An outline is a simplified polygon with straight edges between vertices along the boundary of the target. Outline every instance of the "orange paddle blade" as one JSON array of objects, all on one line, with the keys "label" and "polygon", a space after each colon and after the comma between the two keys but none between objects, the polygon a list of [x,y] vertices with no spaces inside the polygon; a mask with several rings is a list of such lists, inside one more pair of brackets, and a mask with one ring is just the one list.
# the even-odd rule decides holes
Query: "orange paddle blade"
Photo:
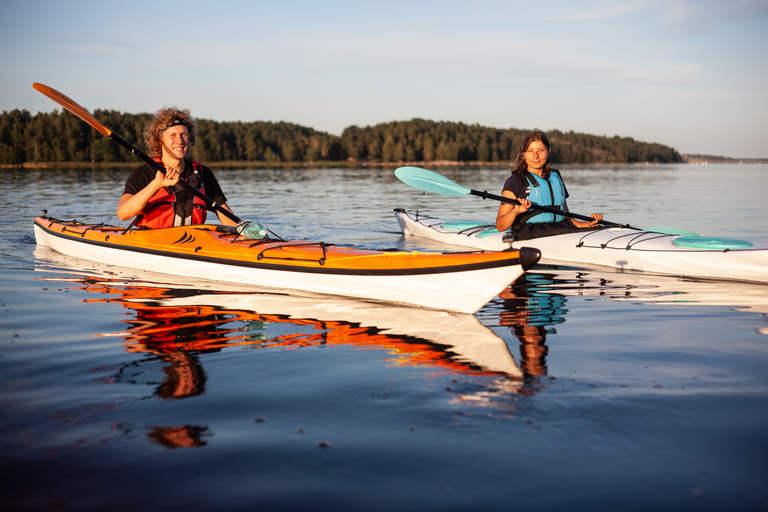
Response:
[{"label": "orange paddle blade", "polygon": [[33,83],[33,88],[40,92],[72,113],[104,135],[108,137],[111,135],[111,131],[96,120],[87,110],[65,95],[58,91],[46,85],[38,83]]}]

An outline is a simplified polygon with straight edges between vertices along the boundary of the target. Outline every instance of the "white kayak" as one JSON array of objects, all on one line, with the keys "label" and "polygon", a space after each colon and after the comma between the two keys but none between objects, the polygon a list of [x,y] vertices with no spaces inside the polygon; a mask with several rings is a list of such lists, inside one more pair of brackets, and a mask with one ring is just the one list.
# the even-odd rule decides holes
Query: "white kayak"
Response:
[{"label": "white kayak", "polygon": [[541,250],[541,263],[567,263],[591,267],[598,266],[688,277],[768,283],[768,245],[757,245],[747,241],[701,237],[692,233],[671,233],[661,228],[644,230],[627,227],[613,227],[582,231],[522,241],[511,241],[507,233],[498,232],[492,224],[472,221],[450,222],[397,208],[395,214],[404,235],[421,237],[442,243],[490,251],[499,251],[523,245]]}]

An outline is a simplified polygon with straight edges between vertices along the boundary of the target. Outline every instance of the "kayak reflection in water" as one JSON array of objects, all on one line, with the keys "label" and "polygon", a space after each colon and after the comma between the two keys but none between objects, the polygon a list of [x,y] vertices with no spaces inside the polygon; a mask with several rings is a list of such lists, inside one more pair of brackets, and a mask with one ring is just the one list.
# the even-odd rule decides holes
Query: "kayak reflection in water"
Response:
[{"label": "kayak reflection in water", "polygon": [[[147,358],[133,359],[105,369],[110,373],[101,383],[137,385],[154,389],[145,398],[177,401],[204,395],[210,379],[203,368],[207,355],[228,348],[244,349],[313,347],[341,345],[385,350],[387,365],[410,366],[438,370],[424,373],[425,378],[448,378],[452,383],[446,387],[451,404],[457,401],[470,406],[482,406],[508,411],[516,408],[515,396],[520,394],[526,380],[506,342],[473,316],[408,308],[393,308],[342,299],[330,299],[318,305],[317,299],[270,293],[238,293],[167,287],[163,284],[92,276],[70,279],[85,286],[81,289],[101,296],[86,302],[119,304],[130,311],[120,320],[128,326],[98,336],[123,338],[123,346],[130,354],[147,354]],[[152,443],[168,448],[204,446],[215,433],[205,425],[144,425],[148,438]],[[126,418],[119,423],[129,425],[132,432],[138,427]]]},{"label": "kayak reflection in water", "polygon": [[567,311],[565,296],[548,292],[545,288],[553,284],[553,275],[532,273],[526,273],[498,296],[502,299],[502,310],[499,316],[499,324],[510,328],[520,342],[520,366],[526,381],[530,384],[538,383],[540,379],[547,376],[547,355],[546,336],[557,332],[553,326],[564,322]]},{"label": "kayak reflection in water", "polygon": [[146,436],[154,443],[169,449],[192,447],[201,447],[206,445],[207,443],[203,438],[210,435],[207,427],[201,427],[188,425],[173,427],[150,427],[150,431]]},{"label": "kayak reflection in water", "polygon": [[592,220],[587,222],[531,208],[531,204],[559,208],[557,209],[568,212],[567,199],[569,195],[564,182],[558,170],[550,169],[550,159],[552,148],[546,135],[538,129],[527,134],[517,155],[514,168],[510,165],[511,175],[504,184],[502,196],[518,200],[520,204],[516,205],[502,202],[499,206],[496,222],[497,231],[511,230],[517,240],[526,240],[538,237],[573,232],[583,228],[594,229],[603,218],[602,214],[591,214]]},{"label": "kayak reflection in water", "polygon": [[[212,171],[207,167],[191,159],[192,148],[196,143],[197,123],[188,110],[167,108],[158,111],[143,135],[151,157],[165,166],[165,175],[147,163],[133,170],[128,177],[117,210],[117,215],[122,221],[135,217],[132,225],[149,228],[161,228],[204,223],[207,215],[207,204],[179,184],[179,179],[184,180],[227,211],[232,212],[226,204],[227,200]],[[238,224],[217,210],[218,217],[222,224],[231,226]]]}]

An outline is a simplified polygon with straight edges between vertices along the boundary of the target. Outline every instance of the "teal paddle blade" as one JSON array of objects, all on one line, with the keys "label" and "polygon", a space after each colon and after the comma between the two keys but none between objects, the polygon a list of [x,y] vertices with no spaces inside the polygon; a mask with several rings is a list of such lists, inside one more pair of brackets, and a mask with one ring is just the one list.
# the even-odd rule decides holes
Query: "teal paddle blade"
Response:
[{"label": "teal paddle blade", "polygon": [[471,189],[461,186],[439,174],[417,167],[408,166],[398,168],[395,172],[396,177],[405,183],[412,187],[429,192],[445,195],[454,196],[460,196],[470,194]]}]

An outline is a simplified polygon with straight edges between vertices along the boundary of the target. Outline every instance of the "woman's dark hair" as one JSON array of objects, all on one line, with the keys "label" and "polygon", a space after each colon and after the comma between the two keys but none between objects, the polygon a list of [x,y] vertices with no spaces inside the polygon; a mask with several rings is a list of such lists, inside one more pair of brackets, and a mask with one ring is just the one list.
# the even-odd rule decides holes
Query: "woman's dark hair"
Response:
[{"label": "woman's dark hair", "polygon": [[[511,172],[515,174],[521,174],[527,170],[527,164],[525,160],[524,155],[531,143],[535,141],[540,141],[545,145],[547,149],[551,151],[551,146],[546,135],[540,130],[536,129],[527,134],[517,154],[514,164],[514,168],[510,167]],[[542,178],[547,179],[549,178],[550,170],[550,163],[548,158],[542,170]]]},{"label": "woman's dark hair", "polygon": [[149,153],[152,158],[160,158],[162,155],[162,135],[165,130],[172,126],[179,125],[183,125],[187,127],[189,134],[189,143],[187,154],[191,154],[191,148],[195,145],[197,132],[197,122],[187,109],[181,110],[175,107],[162,109],[157,111],[151,123],[146,129],[144,133],[145,142],[149,150]]}]

